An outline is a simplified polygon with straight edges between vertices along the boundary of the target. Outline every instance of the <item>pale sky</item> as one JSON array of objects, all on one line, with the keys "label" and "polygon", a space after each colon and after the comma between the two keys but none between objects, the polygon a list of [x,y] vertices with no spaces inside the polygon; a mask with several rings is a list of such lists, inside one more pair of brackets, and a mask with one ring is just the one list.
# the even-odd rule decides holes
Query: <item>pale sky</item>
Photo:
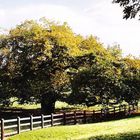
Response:
[{"label": "pale sky", "polygon": [[84,35],[84,36],[92,34],[92,35],[97,36],[100,40],[105,46],[115,44],[113,43],[118,43],[123,51],[124,55],[133,54],[131,55],[140,56],[140,21],[136,19],[130,20],[126,20],[122,19],[123,15],[122,14],[122,9],[117,4],[112,4],[112,0],[0,0],[0,29],[8,29],[18,24],[27,19],[33,19],[37,20],[42,17],[45,17],[52,20],[63,22],[67,22],[71,27],[75,33]]}]

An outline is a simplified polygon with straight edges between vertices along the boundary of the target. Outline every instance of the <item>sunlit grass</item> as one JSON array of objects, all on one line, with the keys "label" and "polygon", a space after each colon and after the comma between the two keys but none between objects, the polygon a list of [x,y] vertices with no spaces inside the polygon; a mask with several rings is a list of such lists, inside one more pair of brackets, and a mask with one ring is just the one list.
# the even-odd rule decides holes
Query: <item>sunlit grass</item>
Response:
[{"label": "sunlit grass", "polygon": [[28,109],[36,109],[41,108],[41,105],[39,104],[34,104],[36,103],[30,104],[22,104],[24,105],[18,104],[16,101],[11,107],[11,108],[15,108]]},{"label": "sunlit grass", "polygon": [[[90,111],[95,110],[99,110],[104,107],[100,104],[95,105],[90,107],[88,107],[84,105],[69,105],[68,103],[59,101],[56,101],[55,105],[55,109],[56,113],[58,111],[68,111],[83,110],[92,110]],[[23,105],[16,103],[18,102],[14,102],[14,104],[9,108],[14,108],[29,109],[39,109],[42,107],[40,106],[42,105],[33,103],[31,104],[21,104]],[[124,102],[122,103],[127,105],[129,105]],[[114,105],[116,106],[120,105],[118,104]],[[139,101],[139,105],[140,107],[140,103]],[[108,106],[111,107],[113,106]]]},{"label": "sunlit grass", "polygon": [[[69,105],[69,104],[65,102],[57,101],[55,104],[55,109],[58,110],[94,110],[101,109],[101,105],[97,105],[89,107],[82,105]],[[41,108],[41,105],[39,104],[34,104],[36,103],[30,104],[22,104],[24,105],[19,104],[16,102],[15,101],[11,107],[11,108],[15,108],[30,109],[36,109]]]},{"label": "sunlit grass", "polygon": [[135,117],[133,118],[125,119],[114,121],[106,122],[91,124],[78,125],[68,126],[60,126],[54,127],[38,130],[22,133],[20,135],[14,136],[8,139],[9,140],[77,140],[75,139],[80,140],[140,140],[140,117]]}]

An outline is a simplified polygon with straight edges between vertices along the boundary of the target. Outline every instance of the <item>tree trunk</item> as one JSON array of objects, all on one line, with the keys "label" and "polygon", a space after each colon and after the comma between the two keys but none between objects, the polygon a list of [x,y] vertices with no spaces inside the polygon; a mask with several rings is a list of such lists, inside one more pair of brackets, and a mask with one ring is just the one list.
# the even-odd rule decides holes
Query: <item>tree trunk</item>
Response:
[{"label": "tree trunk", "polygon": [[41,110],[42,114],[49,114],[54,113],[55,105],[56,100],[52,93],[46,93],[48,94],[43,94],[41,100]]}]

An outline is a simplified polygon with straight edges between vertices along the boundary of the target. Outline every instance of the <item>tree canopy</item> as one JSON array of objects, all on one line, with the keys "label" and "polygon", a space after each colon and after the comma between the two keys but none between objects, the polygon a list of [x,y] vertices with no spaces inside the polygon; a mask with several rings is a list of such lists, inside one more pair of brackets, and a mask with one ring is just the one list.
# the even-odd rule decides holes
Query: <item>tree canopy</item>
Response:
[{"label": "tree canopy", "polygon": [[47,113],[49,114],[54,111],[55,103],[58,100],[65,101],[71,104],[84,104],[88,106],[99,104],[108,105],[111,103],[120,103],[123,101],[130,103],[137,103],[140,97],[140,90],[139,86],[140,82],[140,61],[138,58],[122,57],[122,53],[120,47],[117,45],[106,48],[103,45],[96,37],[92,36],[85,37],[75,34],[70,27],[65,23],[61,23],[53,22],[43,18],[39,21],[29,20],[24,22],[12,29],[6,34],[0,36],[0,105],[11,105],[11,97],[16,97],[17,101],[21,104],[33,102],[41,103],[41,108],[43,113]]}]

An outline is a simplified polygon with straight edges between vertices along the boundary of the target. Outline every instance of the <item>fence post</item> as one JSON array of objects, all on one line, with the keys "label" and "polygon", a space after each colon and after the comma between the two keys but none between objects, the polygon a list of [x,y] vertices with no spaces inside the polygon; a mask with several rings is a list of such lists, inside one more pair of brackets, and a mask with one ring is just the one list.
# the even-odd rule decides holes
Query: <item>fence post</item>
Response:
[{"label": "fence post", "polygon": [[84,116],[83,115],[84,119],[84,123],[86,123],[86,111],[85,109],[83,113],[85,114],[83,114]]},{"label": "fence post", "polygon": [[119,105],[119,114],[121,111],[121,105]]},{"label": "fence post", "polygon": [[104,108],[103,112],[104,116],[103,114],[103,120],[106,120],[107,118],[107,108]]},{"label": "fence post", "polygon": [[100,118],[102,122],[103,114],[103,109],[101,109]]},{"label": "fence post", "polygon": [[131,113],[131,106],[129,105],[128,112],[129,116]]},{"label": "fence post", "polygon": [[53,126],[53,113],[51,113],[51,126]]},{"label": "fence post", "polygon": [[137,107],[136,108],[138,109],[136,109],[138,113],[139,107],[137,102]]},{"label": "fence post", "polygon": [[4,140],[4,119],[1,119],[1,140]]},{"label": "fence post", "polygon": [[108,106],[107,111],[107,115],[110,114],[110,110]]},{"label": "fence post", "polygon": [[126,116],[126,105],[124,105],[124,112]]},{"label": "fence post", "polygon": [[41,118],[41,128],[44,128],[44,115],[42,113]]},{"label": "fence post", "polygon": [[113,110],[114,114],[114,118],[116,115],[116,107],[114,107],[114,112]]},{"label": "fence post", "polygon": [[133,103],[132,108],[133,108],[133,112],[135,112],[135,107]]},{"label": "fence post", "polygon": [[17,133],[20,134],[20,117],[17,117]]},{"label": "fence post", "polygon": [[94,118],[95,110],[93,110],[92,114],[93,112],[92,116],[92,120],[94,123],[94,120],[95,116]]},{"label": "fence post", "polygon": [[30,119],[30,130],[33,130],[33,116],[31,114]]},{"label": "fence post", "polygon": [[63,112],[63,125],[66,125],[66,114],[67,113]]},{"label": "fence post", "polygon": [[76,117],[76,111],[74,111],[74,124],[78,123],[77,122]]}]

